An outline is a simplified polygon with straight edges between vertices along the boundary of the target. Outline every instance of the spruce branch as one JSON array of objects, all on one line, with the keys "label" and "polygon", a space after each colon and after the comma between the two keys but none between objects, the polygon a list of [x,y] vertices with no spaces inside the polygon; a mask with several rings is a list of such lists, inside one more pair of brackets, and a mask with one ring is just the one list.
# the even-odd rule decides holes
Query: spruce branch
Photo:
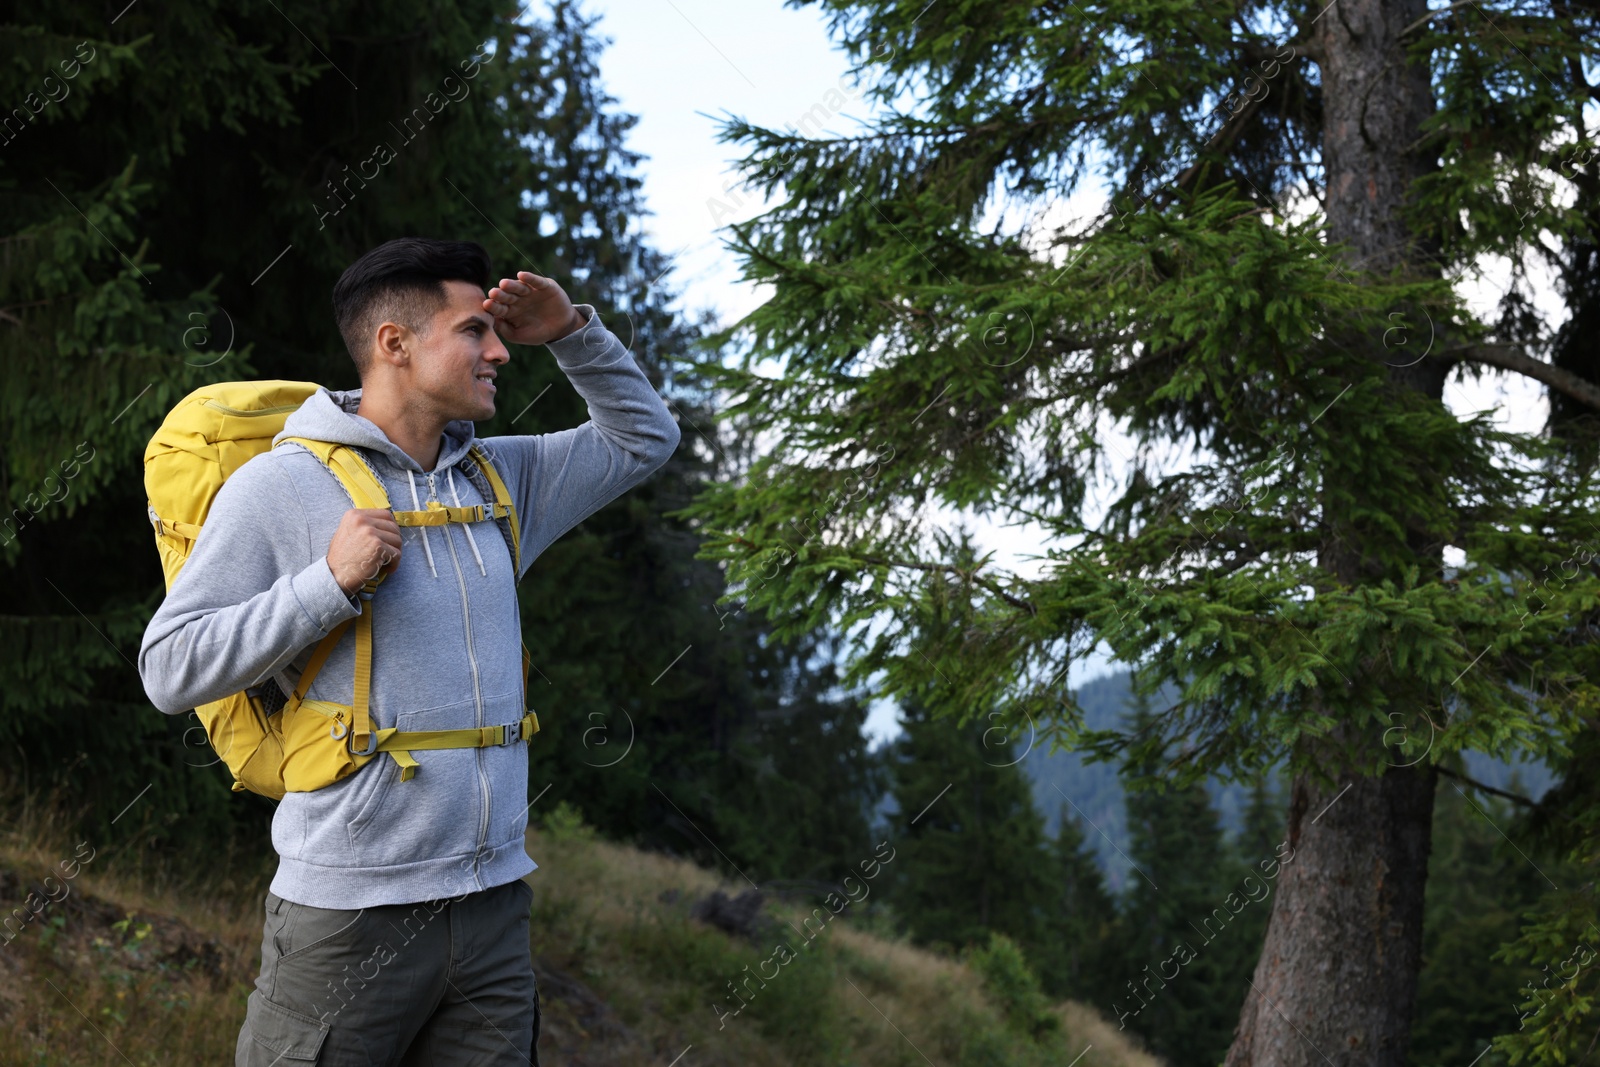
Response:
[{"label": "spruce branch", "polygon": [[1440,765],[1434,768],[1440,773],[1458,780],[1477,790],[1507,799],[1522,806],[1533,808],[1538,808],[1538,803],[1530,798],[1494,787],[1444,766]]},{"label": "spruce branch", "polygon": [[1477,7],[1475,0],[1455,0],[1447,6],[1431,10],[1401,30],[1398,36],[1402,41],[1434,19],[1452,13],[1458,9],[1468,7]]},{"label": "spruce branch", "polygon": [[1512,371],[1534,379],[1578,402],[1600,411],[1600,386],[1563,368],[1536,358],[1526,353],[1521,346],[1507,343],[1486,343],[1444,350],[1443,355],[1453,357],[1458,361],[1477,363]]},{"label": "spruce branch", "polygon": [[1038,613],[1037,607],[1029,601],[1008,592],[992,580],[980,576],[976,570],[970,570],[951,564],[934,564],[905,560],[893,560],[875,556],[857,557],[860,563],[886,567],[895,567],[933,572],[954,574],[963,579],[983,587],[1013,606],[1034,616]]},{"label": "spruce branch", "polygon": [[1320,65],[1323,60],[1323,51],[1310,37],[1297,37],[1270,51],[1266,45],[1259,41],[1237,40],[1233,42],[1233,47],[1238,49],[1248,63],[1277,58],[1283,47],[1291,50],[1293,59],[1307,58]]}]

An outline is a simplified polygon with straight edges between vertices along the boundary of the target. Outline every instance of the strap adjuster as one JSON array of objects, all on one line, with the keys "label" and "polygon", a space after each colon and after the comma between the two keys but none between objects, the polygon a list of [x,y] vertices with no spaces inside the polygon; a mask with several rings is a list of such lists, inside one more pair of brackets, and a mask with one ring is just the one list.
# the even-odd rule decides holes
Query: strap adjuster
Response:
[{"label": "strap adjuster", "polygon": [[524,725],[528,722],[531,712],[522,719],[510,724],[500,727],[488,728],[491,732],[496,730],[500,731],[501,740],[497,744],[504,746],[530,740],[532,733],[538,732],[537,719],[533,720],[532,727],[524,733]]}]

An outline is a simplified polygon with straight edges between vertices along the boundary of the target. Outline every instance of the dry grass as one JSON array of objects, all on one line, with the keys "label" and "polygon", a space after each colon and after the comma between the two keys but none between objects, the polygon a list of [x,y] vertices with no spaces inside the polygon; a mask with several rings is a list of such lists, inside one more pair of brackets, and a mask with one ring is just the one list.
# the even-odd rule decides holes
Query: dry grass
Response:
[{"label": "dry grass", "polygon": [[[46,887],[55,900],[8,941],[0,939],[0,1065],[112,1064],[231,1063],[235,1038],[259,960],[260,900],[268,877],[259,863],[242,876],[225,863],[210,873],[209,892],[194,892],[195,880],[141,863],[139,855],[64,837],[58,828],[71,824],[71,813],[54,806],[26,802],[7,806],[6,832],[0,838],[0,918],[11,916],[31,891]],[[64,862],[86,857],[70,879],[62,879]]]},{"label": "dry grass", "polygon": [[[1067,1000],[1056,1006],[1055,1010],[1062,1019],[1064,1027],[1096,1048],[1116,1051],[1099,1062],[1107,1065],[1120,1064],[1126,1067],[1163,1067],[1163,1061],[1146,1051],[1127,1033],[1118,1029],[1103,1015],[1090,1006]],[[1094,1062],[1091,1057],[1085,1057],[1085,1065]]]},{"label": "dry grass", "polygon": [[[778,922],[759,943],[732,937],[688,916],[692,903],[717,888],[733,896],[749,887],[683,861],[593,839],[581,830],[530,831],[528,848],[541,867],[534,874],[533,945],[544,1013],[540,1056],[546,1067],[661,1067],[692,1046],[680,1067],[874,1064],[895,1067],[1066,1064],[1090,1046],[1078,1067],[1160,1067],[1091,1009],[1071,1003],[1056,1006],[1062,1029],[1038,1042],[1007,1030],[976,975],[955,961],[854,928],[846,911],[765,983],[745,981],[748,1005],[735,1017],[730,984],[754,974],[780,941],[800,950],[803,940],[791,930],[810,909],[776,907]],[[69,894],[0,948],[0,1065],[232,1063],[234,1043],[259,962],[261,899],[271,872],[270,856],[195,875],[137,864],[132,856],[99,852],[69,883]],[[37,806],[19,810],[0,840],[0,905],[8,915],[78,844],[51,832],[68,819]]]},{"label": "dry grass", "polygon": [[1006,1030],[975,973],[954,960],[855,928],[846,921],[831,922],[768,983],[742,986],[754,992],[748,1009],[720,1024],[714,1000],[730,1011],[736,1003],[725,986],[760,971],[759,961],[774,959],[777,943],[799,950],[805,936],[794,933],[811,907],[774,907],[781,924],[757,943],[739,940],[688,918],[689,902],[716,889],[734,896],[751,888],[683,861],[605,843],[538,832],[530,834],[529,849],[542,868],[529,878],[536,890],[535,919],[547,915],[545,944],[535,932],[535,950],[547,962],[540,979],[553,969],[587,983],[615,1012],[615,1022],[627,1032],[602,1055],[547,1030],[541,1060],[549,1065],[668,1063],[690,1045],[696,1067],[719,1065],[863,1064],[923,1067],[927,1064],[1066,1064],[1083,1052],[1078,1067],[1161,1067],[1093,1008],[1070,1002],[1055,1007],[1062,1029],[1037,1043]]}]

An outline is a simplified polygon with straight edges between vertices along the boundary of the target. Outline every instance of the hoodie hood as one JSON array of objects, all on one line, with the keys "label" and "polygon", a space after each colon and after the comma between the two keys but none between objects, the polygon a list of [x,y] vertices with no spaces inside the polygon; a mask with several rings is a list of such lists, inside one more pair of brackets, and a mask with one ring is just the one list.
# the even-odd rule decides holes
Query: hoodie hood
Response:
[{"label": "hoodie hood", "polygon": [[[361,399],[361,389],[335,391],[320,388],[286,419],[283,430],[273,440],[274,446],[287,437],[301,437],[359,447],[381,454],[399,469],[422,473],[423,469],[417,461],[391,441],[376,424],[356,413]],[[441,449],[434,470],[441,471],[453,466],[468,454],[476,439],[474,424],[469,420],[453,420],[444,427]]]}]

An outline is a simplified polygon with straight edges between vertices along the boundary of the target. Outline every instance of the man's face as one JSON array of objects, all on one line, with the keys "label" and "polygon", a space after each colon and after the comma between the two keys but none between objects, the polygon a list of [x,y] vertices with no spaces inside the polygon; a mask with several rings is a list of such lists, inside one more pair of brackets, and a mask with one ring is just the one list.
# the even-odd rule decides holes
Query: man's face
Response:
[{"label": "man's face", "polygon": [[446,304],[432,316],[431,326],[424,334],[411,333],[407,340],[412,353],[410,390],[416,402],[432,408],[442,419],[481,421],[494,416],[496,388],[493,379],[499,367],[509,361],[509,352],[493,329],[493,318],[482,306],[487,294],[470,282],[451,280],[443,283],[447,294]]}]

